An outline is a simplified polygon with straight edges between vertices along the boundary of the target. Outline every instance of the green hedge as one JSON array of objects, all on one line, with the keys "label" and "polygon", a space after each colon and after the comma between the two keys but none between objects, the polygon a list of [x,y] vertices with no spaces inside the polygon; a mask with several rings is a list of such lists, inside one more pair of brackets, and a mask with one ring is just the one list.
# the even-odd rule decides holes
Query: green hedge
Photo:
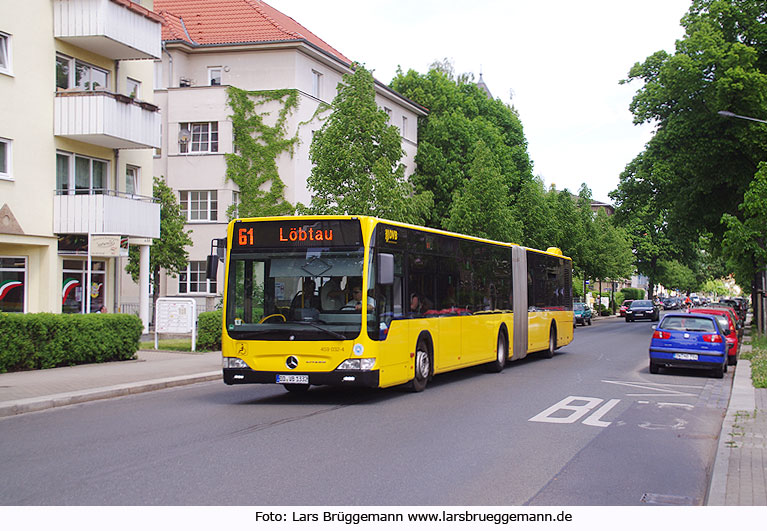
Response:
[{"label": "green hedge", "polygon": [[221,350],[222,325],[223,315],[222,309],[214,311],[201,313],[198,318],[198,328],[197,349],[202,350]]},{"label": "green hedge", "polygon": [[120,314],[20,314],[0,312],[0,372],[40,369],[82,364],[133,359],[139,347],[139,341],[143,328],[141,321],[137,316]]},{"label": "green hedge", "polygon": [[624,300],[626,299],[637,300],[641,300],[645,299],[645,290],[638,288],[623,288],[620,292],[624,294]]}]

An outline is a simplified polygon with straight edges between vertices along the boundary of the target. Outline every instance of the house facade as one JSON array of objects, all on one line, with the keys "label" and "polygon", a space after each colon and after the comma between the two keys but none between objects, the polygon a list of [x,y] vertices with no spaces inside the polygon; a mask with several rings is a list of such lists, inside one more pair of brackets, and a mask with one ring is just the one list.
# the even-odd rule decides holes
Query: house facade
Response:
[{"label": "house facade", "polygon": [[152,200],[153,154],[160,145],[160,112],[154,101],[154,62],[161,56],[161,19],[153,10],[152,0],[30,0],[0,3],[0,205],[0,312],[88,313],[102,310],[117,312],[127,243],[139,246],[141,259],[140,289],[134,290],[143,303],[140,318],[148,325],[149,258],[151,239],[159,236],[159,205]]},{"label": "house facade", "polygon": [[[306,182],[312,168],[309,153],[313,133],[321,128],[344,74],[351,72],[351,60],[290,17],[258,0],[155,0],[153,9],[163,17],[162,56],[156,63],[154,100],[162,109],[162,145],[155,158],[154,174],[163,177],[176,193],[193,240],[186,270],[176,277],[165,275],[161,281],[161,295],[196,298],[198,311],[214,309],[220,299],[224,273],[221,267],[216,281],[205,280],[205,259],[210,252],[212,239],[226,237],[226,226],[239,201],[239,186],[227,178],[226,154],[235,153],[233,111],[228,101],[229,87],[249,92],[257,112],[268,126],[274,126],[282,111],[286,113],[283,139],[296,139],[290,148],[278,153],[273,161],[284,187],[283,198],[292,205],[310,203],[311,197]],[[407,176],[414,171],[417,146],[417,120],[427,111],[380,83],[376,83],[376,102],[390,115],[390,123],[400,128]]]}]

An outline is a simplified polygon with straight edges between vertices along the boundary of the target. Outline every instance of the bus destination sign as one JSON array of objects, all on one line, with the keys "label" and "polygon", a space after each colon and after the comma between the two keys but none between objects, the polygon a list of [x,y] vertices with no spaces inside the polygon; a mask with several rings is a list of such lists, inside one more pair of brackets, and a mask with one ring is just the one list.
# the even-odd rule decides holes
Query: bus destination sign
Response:
[{"label": "bus destination sign", "polygon": [[294,220],[277,221],[238,222],[234,224],[232,250],[248,250],[256,248],[331,247],[357,247],[362,246],[361,228],[358,220],[317,220],[301,222]]}]

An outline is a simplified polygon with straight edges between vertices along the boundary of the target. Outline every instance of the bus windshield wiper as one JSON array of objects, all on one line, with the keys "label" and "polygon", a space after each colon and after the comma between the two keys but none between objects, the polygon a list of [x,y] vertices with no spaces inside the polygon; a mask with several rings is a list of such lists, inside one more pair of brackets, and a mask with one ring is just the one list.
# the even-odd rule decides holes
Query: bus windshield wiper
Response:
[{"label": "bus windshield wiper", "polygon": [[306,321],[291,321],[290,324],[296,324],[307,325],[311,326],[332,336],[338,339],[345,340],[348,338],[341,334],[329,329],[327,329],[312,322]]}]

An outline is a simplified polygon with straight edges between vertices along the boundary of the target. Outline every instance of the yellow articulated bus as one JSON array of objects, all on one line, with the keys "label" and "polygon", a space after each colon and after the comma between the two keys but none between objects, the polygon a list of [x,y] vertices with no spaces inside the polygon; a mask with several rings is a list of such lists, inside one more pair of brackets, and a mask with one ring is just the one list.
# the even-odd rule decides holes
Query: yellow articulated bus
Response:
[{"label": "yellow articulated bus", "polygon": [[552,357],[555,350],[573,341],[572,262],[554,247],[544,251],[364,216],[319,216],[236,219],[228,225],[222,344],[224,382],[228,384],[282,383],[289,392],[304,392],[312,385],[387,387],[408,383],[414,391],[422,391],[435,374],[483,364],[491,371],[501,371],[509,359],[518,360],[535,351]]}]

